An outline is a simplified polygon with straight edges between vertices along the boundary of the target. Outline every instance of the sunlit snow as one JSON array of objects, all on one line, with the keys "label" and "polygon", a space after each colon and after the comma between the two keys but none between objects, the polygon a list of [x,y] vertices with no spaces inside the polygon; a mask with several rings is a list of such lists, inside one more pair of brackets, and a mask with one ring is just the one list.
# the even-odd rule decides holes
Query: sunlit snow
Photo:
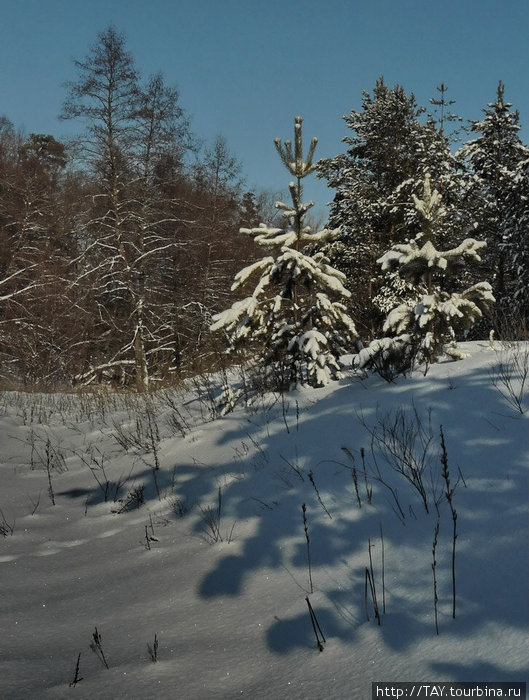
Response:
[{"label": "sunlit snow", "polygon": [[[130,394],[54,395],[3,393],[0,402],[1,458],[0,529],[0,696],[3,700],[28,698],[197,699],[265,698],[370,699],[372,681],[522,681],[528,679],[528,409],[526,394],[519,411],[493,369],[510,353],[484,342],[460,344],[471,357],[460,362],[444,362],[388,385],[375,375],[362,380],[351,373],[321,389],[304,388],[284,395],[260,394],[245,406],[242,397],[232,413],[213,419],[214,400],[219,390],[214,377],[198,380],[185,391],[161,391],[146,400]],[[424,475],[429,513],[415,487],[389,466],[373,438],[396,417],[412,429],[418,415],[428,441]],[[456,566],[456,619],[452,619],[452,522],[441,479],[440,425],[444,432],[457,517]],[[370,550],[381,621],[378,627],[369,597],[367,621],[364,592]],[[437,500],[441,519],[436,558],[439,635],[435,631],[432,562]],[[327,641],[318,652],[306,601],[308,597]],[[96,627],[109,669],[92,648]],[[304,503],[310,546],[310,573],[302,510]],[[79,653],[79,682],[72,686]],[[230,379],[241,386],[241,377],[234,371]],[[511,377],[515,393],[521,379]]]}]

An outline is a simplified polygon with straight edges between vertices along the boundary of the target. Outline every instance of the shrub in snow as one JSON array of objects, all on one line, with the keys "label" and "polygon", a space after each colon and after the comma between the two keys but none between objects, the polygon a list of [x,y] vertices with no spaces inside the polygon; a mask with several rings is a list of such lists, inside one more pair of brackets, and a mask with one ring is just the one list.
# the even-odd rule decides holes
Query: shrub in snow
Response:
[{"label": "shrub in snow", "polygon": [[412,367],[416,353],[416,348],[411,335],[404,334],[395,338],[386,337],[372,341],[369,346],[362,349],[354,359],[354,367],[361,369],[371,368],[387,381],[392,381],[397,375],[406,373]]},{"label": "shrub in snow", "polygon": [[442,231],[443,219],[446,214],[439,192],[431,189],[430,180],[428,175],[425,180],[423,199],[413,196],[416,209],[422,220],[422,230],[412,241],[396,245],[377,260],[383,271],[390,273],[397,271],[402,279],[413,285],[415,296],[400,304],[390,311],[382,329],[392,336],[374,341],[357,356],[358,367],[389,368],[393,374],[409,369],[415,359],[428,365],[436,360],[443,351],[454,359],[459,359],[464,356],[457,347],[456,338],[457,334],[470,328],[490,307],[494,300],[490,283],[478,282],[459,292],[450,291],[465,272],[468,263],[479,263],[481,259],[478,252],[487,244],[469,237],[453,249],[440,251],[435,248],[437,234]]},{"label": "shrub in snow", "polygon": [[339,229],[314,232],[305,222],[305,217],[313,202],[302,203],[301,180],[315,169],[312,160],[317,140],[313,138],[306,160],[302,153],[302,117],[296,117],[294,152],[290,141],[275,140],[275,144],[282,161],[296,179],[288,185],[293,204],[276,203],[286,222],[286,228],[273,228],[264,224],[252,229],[241,229],[241,233],[253,236],[256,243],[270,254],[240,271],[235,277],[232,290],[245,286],[251,277],[259,277],[251,295],[233,304],[231,308],[214,316],[211,330],[223,330],[228,333],[231,347],[250,341],[258,341],[262,347],[260,360],[270,371],[290,385],[297,383],[321,386],[340,376],[339,356],[351,348],[357,337],[355,326],[341,300],[350,297],[350,292],[344,287],[345,275],[332,267],[320,247],[339,236]]}]

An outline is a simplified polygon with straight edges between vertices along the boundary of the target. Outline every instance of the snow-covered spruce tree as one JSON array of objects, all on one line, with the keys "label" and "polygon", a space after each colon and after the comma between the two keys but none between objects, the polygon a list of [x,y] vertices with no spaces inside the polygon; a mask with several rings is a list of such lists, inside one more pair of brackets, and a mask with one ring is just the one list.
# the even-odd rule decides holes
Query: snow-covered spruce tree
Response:
[{"label": "snow-covered spruce tree", "polygon": [[318,176],[326,179],[329,187],[336,191],[330,210],[328,225],[333,228],[339,227],[341,232],[338,238],[325,248],[333,265],[346,274],[350,283],[355,282],[353,304],[354,314],[363,329],[363,334],[376,334],[383,317],[371,303],[380,288],[381,276],[376,264],[377,258],[393,243],[401,240],[402,209],[386,206],[387,199],[401,183],[417,170],[415,159],[421,128],[418,118],[422,111],[418,106],[413,95],[408,96],[400,86],[389,88],[382,77],[376,83],[372,95],[364,90],[361,111],[353,110],[343,118],[350,133],[342,139],[346,146],[346,152],[317,163]]},{"label": "snow-covered spruce tree", "polygon": [[[350,296],[350,292],[344,287],[345,275],[331,267],[325,255],[316,250],[322,245],[336,238],[340,230],[324,229],[314,234],[304,220],[313,202],[302,203],[302,179],[314,170],[313,155],[318,140],[313,137],[306,160],[303,156],[302,141],[302,117],[295,117],[294,152],[290,141],[274,140],[277,150],[283,162],[295,179],[289,185],[292,204],[276,202],[287,224],[285,228],[273,228],[264,224],[252,229],[241,229],[241,233],[253,236],[256,243],[270,253],[265,257],[240,271],[235,278],[232,291],[244,286],[254,274],[260,277],[251,295],[233,304],[231,308],[214,316],[211,330],[223,330],[228,333],[232,347],[251,340],[260,342],[262,348],[260,359],[268,371],[289,385],[298,383],[321,386],[340,376],[339,356],[352,347],[357,337],[355,326],[342,301]],[[304,253],[303,248],[310,246],[311,255]]]},{"label": "snow-covered spruce tree", "polygon": [[517,276],[517,265],[513,264],[512,255],[516,249],[503,245],[528,205],[517,195],[523,163],[529,159],[529,148],[522,143],[519,134],[520,128],[518,111],[512,109],[512,104],[505,100],[504,85],[500,82],[497,89],[496,99],[483,110],[485,118],[471,123],[471,131],[477,136],[462,147],[457,155],[466,161],[474,176],[471,192],[474,210],[473,214],[486,241],[487,248],[483,257],[482,271],[490,280],[498,303],[503,312],[509,309]]},{"label": "snow-covered spruce tree", "polygon": [[[505,204],[507,215],[503,227],[503,240],[500,247],[505,257],[512,282],[504,297],[503,310],[502,316],[510,327],[509,332],[520,330],[526,337],[529,329],[529,157],[525,161],[520,163],[515,173]],[[516,328],[518,321],[522,327]]]},{"label": "snow-covered spruce tree", "polygon": [[464,179],[450,149],[450,143],[442,128],[430,120],[425,124],[421,119],[425,110],[418,105],[413,94],[408,95],[401,86],[389,87],[381,76],[371,94],[364,91],[361,111],[352,110],[344,119],[350,134],[342,140],[347,146],[347,152],[318,162],[318,176],[325,178],[336,194],[331,205],[328,226],[342,229],[339,238],[324,249],[333,265],[344,272],[354,293],[350,306],[364,336],[377,337],[381,331],[384,318],[391,308],[408,297],[411,291],[407,283],[396,272],[391,275],[383,275],[376,261],[390,247],[415,236],[421,229],[421,223],[411,196],[421,194],[426,171],[430,173],[432,181],[440,190],[450,213],[458,212],[451,224],[446,219],[442,234],[445,239],[442,244],[448,247],[461,229],[467,227],[464,208],[459,205],[464,192]]},{"label": "snow-covered spruce tree", "polygon": [[422,230],[415,238],[406,243],[395,245],[378,260],[383,272],[390,273],[398,269],[400,277],[412,284],[416,292],[415,299],[399,305],[390,312],[382,329],[391,336],[373,342],[359,353],[356,364],[361,368],[372,367],[383,370],[388,374],[409,370],[415,361],[425,364],[426,369],[444,352],[455,360],[464,357],[456,343],[457,335],[471,327],[490,307],[494,300],[489,282],[479,282],[459,292],[453,291],[468,263],[479,263],[481,258],[478,252],[487,246],[485,242],[467,238],[454,248],[447,250],[437,250],[436,244],[443,228],[443,221],[448,214],[437,189],[432,190],[429,176],[425,177],[422,200],[413,195],[414,205],[422,221]]}]

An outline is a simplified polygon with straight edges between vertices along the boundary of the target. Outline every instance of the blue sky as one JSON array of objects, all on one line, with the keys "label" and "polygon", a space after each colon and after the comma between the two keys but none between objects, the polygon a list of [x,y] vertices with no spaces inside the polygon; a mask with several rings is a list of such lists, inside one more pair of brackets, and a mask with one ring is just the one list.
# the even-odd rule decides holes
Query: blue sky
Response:
[{"label": "blue sky", "polygon": [[[344,150],[340,139],[347,134],[341,115],[361,106],[362,90],[370,91],[381,74],[389,85],[399,83],[425,106],[442,80],[449,88],[448,97],[456,100],[455,108],[464,118],[480,119],[483,106],[494,99],[499,79],[506,84],[506,97],[519,110],[526,143],[529,135],[529,0],[311,0],[0,0],[0,111],[25,131],[51,133],[59,138],[74,127],[57,119],[65,93],[62,83],[75,76],[71,59],[84,57],[99,33],[112,22],[127,38],[127,44],[144,76],[162,70],[168,84],[178,87],[181,104],[190,115],[194,132],[206,141],[221,132],[243,164],[248,187],[286,188],[289,177],[273,148],[274,137],[291,138],[294,115],[303,115],[306,144],[313,135],[319,138],[317,157],[331,156]],[[333,196],[330,190],[313,178],[305,185],[306,198],[314,198],[319,208]]]}]

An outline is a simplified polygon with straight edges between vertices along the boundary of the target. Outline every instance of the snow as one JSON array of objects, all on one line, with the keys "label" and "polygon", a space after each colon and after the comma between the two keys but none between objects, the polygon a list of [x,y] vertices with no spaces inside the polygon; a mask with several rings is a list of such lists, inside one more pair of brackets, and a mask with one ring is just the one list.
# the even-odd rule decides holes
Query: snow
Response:
[{"label": "snow", "polygon": [[[485,342],[461,343],[469,359],[442,363],[389,384],[374,375],[362,380],[352,374],[321,389],[302,388],[283,397],[267,393],[213,421],[208,395],[219,393],[224,381],[206,377],[188,390],[157,392],[148,401],[130,394],[54,395],[3,393],[0,399],[1,470],[0,521],[14,528],[0,539],[0,697],[4,700],[23,698],[185,698],[191,700],[246,698],[370,699],[372,681],[528,681],[528,406],[522,416],[493,383],[490,370],[510,351]],[[411,421],[415,410],[432,437],[425,472],[431,508],[427,514],[418,493],[402,476],[390,470],[381,453],[375,453],[382,475],[396,491],[405,517],[402,522],[389,489],[375,479],[370,432],[397,413]],[[434,625],[432,546],[436,517],[432,493],[443,493],[439,447],[440,425],[445,437],[452,486],[457,482],[456,618],[452,620],[451,555],[452,522],[447,502],[439,501],[440,529],[437,550],[439,636]],[[370,541],[379,607],[382,600],[382,527],[383,531],[386,611],[379,626],[364,614],[364,577]],[[144,485],[145,504],[125,511],[112,498],[118,480],[122,479],[121,498]],[[306,602],[308,596],[327,641],[318,653]],[[302,504],[306,504],[314,593],[310,592]],[[96,626],[109,666],[107,670],[90,647]],[[218,542],[207,523],[217,514],[219,487],[222,501]],[[49,463],[56,506],[49,498],[45,462]],[[95,477],[111,481],[108,503]],[[365,462],[373,498],[369,504],[362,469]],[[79,652],[81,682],[70,688]],[[357,469],[360,508],[353,483],[352,467]],[[156,664],[150,659],[155,636],[159,642]]]},{"label": "snow", "polygon": [[248,266],[237,273],[230,291],[234,291],[244,284],[247,280],[254,272],[263,270],[269,268],[273,264],[274,260],[272,257],[266,257]]},{"label": "snow", "polygon": [[448,263],[459,263],[462,257],[479,263],[481,259],[477,252],[486,246],[485,242],[467,238],[454,249],[439,252],[429,240],[420,248],[416,239],[406,244],[398,244],[381,256],[377,261],[382,267],[383,271],[391,270],[397,266],[402,266],[400,269],[413,275],[417,271],[421,272],[430,268],[436,268],[442,271],[446,271]]}]

